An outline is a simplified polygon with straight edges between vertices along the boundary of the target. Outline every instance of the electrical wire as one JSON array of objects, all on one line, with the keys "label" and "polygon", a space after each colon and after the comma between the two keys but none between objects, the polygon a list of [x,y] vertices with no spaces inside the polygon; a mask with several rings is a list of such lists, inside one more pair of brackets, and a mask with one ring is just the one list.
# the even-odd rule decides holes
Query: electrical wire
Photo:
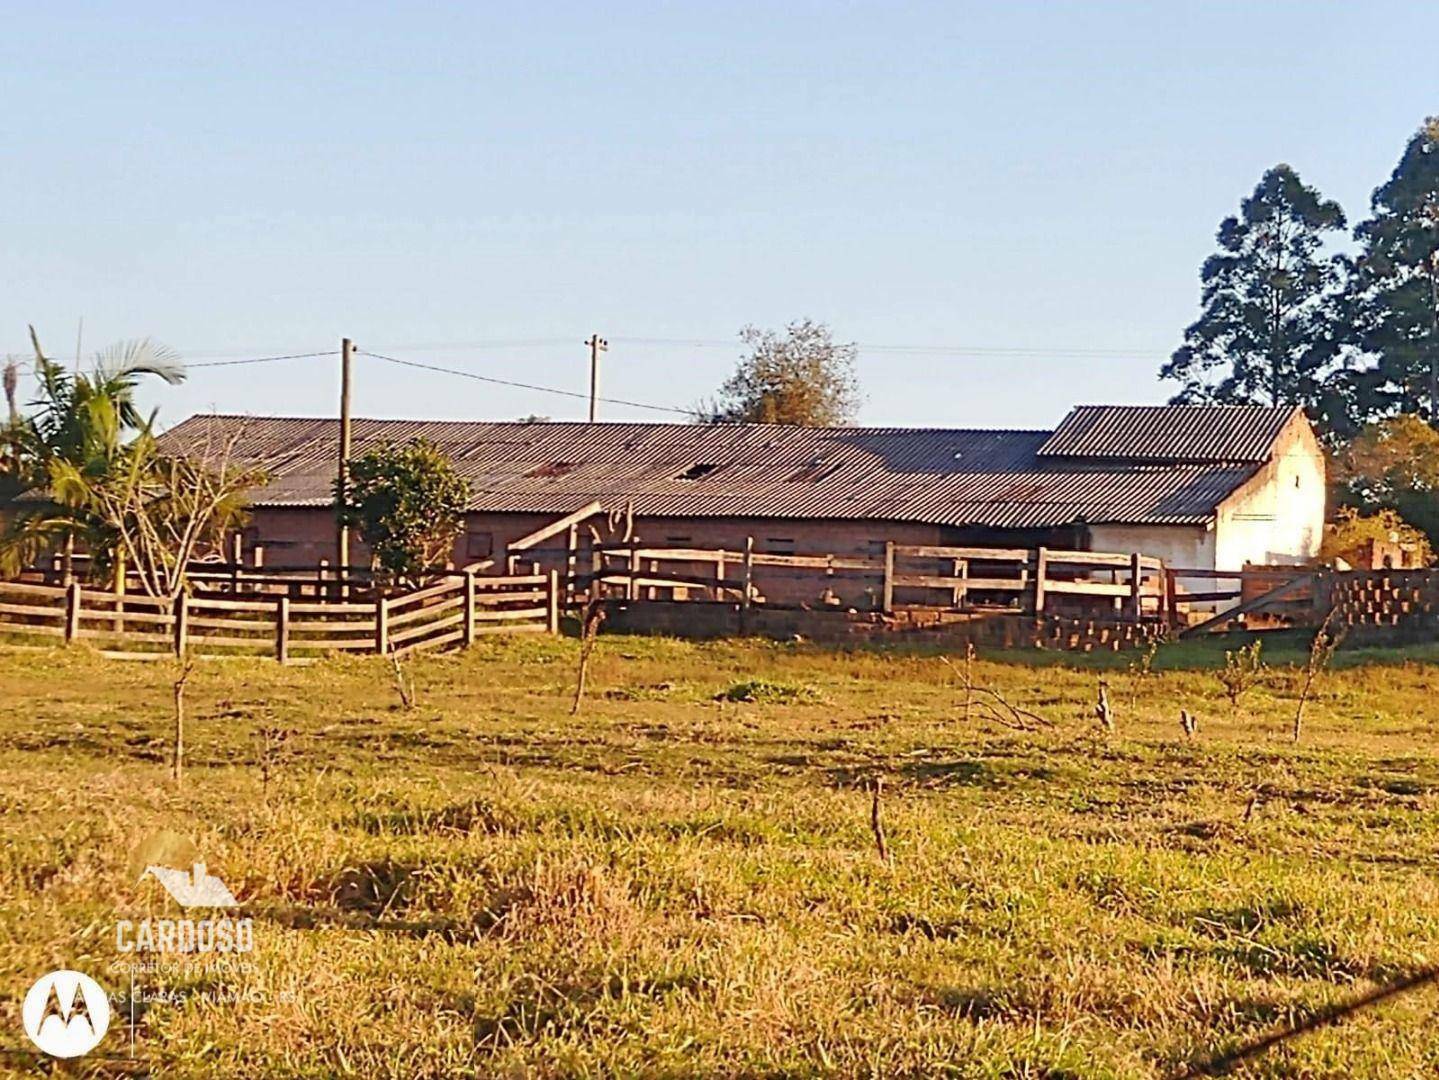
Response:
[{"label": "electrical wire", "polygon": [[312,358],[338,355],[338,349],[321,351],[239,359],[198,362],[188,362],[184,365],[187,369],[236,366],[256,364],[287,360]]},{"label": "electrical wire", "polygon": [[[472,372],[388,356],[357,348],[357,354],[407,367],[463,377],[482,382],[589,401],[589,394],[482,375]],[[652,411],[680,415],[690,418],[695,416],[695,410],[638,402],[625,399],[598,397],[596,401]]]}]

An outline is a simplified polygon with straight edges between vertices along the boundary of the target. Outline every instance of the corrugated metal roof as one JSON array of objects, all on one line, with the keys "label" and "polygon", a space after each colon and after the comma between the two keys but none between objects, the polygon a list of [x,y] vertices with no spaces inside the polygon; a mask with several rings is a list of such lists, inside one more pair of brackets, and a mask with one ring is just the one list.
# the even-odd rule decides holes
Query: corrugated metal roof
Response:
[{"label": "corrugated metal roof", "polygon": [[1074,408],[1039,449],[1040,457],[1089,458],[1192,464],[1255,464],[1265,461],[1279,433],[1298,411],[1297,407],[1235,406],[1082,406]]},{"label": "corrugated metal roof", "polygon": [[[594,498],[610,505],[633,499],[636,513],[647,516],[753,517],[904,521],[953,526],[1044,527],[1075,523],[1198,524],[1212,519],[1216,506],[1255,471],[1250,464],[1226,465],[1103,463],[1072,465],[1039,456],[1053,437],[1049,432],[881,428],[805,428],[759,425],[508,423],[358,419],[353,424],[355,454],[385,441],[400,442],[423,436],[446,452],[472,487],[472,510],[563,514]],[[201,415],[186,421],[162,437],[165,445],[178,450],[238,431],[235,455],[263,467],[272,478],[255,500],[258,506],[324,506],[330,504],[339,426],[335,420]],[[698,479],[680,478],[698,464],[720,466]]]}]

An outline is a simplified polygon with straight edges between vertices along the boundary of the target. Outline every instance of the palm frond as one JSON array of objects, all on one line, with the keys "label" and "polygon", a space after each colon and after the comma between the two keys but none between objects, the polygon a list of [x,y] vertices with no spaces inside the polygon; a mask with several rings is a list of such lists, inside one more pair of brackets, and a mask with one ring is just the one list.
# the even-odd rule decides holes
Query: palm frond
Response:
[{"label": "palm frond", "polygon": [[94,360],[96,390],[119,383],[127,384],[137,375],[153,375],[172,385],[182,382],[186,376],[185,367],[177,352],[168,346],[149,338],[142,338],[117,342],[96,353]]}]

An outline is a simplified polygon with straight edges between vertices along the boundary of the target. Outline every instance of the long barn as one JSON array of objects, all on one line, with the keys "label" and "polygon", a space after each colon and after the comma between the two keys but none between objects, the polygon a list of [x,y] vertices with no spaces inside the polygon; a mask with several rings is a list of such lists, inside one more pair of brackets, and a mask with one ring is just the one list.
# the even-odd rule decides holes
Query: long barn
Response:
[{"label": "long barn", "polygon": [[[751,536],[758,550],[785,553],[875,553],[892,543],[1021,546],[1144,552],[1177,567],[1236,570],[1246,563],[1293,564],[1317,555],[1324,520],[1325,472],[1323,452],[1301,409],[1247,406],[1080,406],[1049,431],[612,423],[356,420],[352,429],[355,454],[386,441],[430,440],[448,454],[471,487],[470,511],[452,558],[457,566],[505,555],[508,544],[595,500],[608,508],[633,507],[636,534],[648,544],[737,549]],[[243,540],[248,553],[262,547],[267,565],[308,565],[337,555],[332,498],[339,424],[332,419],[201,414],[184,421],[163,437],[170,450],[237,435],[234,454],[265,469],[270,481],[254,498],[253,521]]]}]

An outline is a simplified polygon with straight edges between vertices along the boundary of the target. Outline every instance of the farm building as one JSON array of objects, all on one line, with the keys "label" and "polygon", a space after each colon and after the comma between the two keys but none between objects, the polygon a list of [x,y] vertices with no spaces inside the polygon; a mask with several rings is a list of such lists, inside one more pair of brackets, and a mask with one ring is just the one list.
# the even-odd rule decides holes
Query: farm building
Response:
[{"label": "farm building", "polygon": [[[470,513],[453,557],[457,566],[505,556],[508,544],[594,501],[614,510],[632,505],[636,535],[649,545],[738,549],[752,536],[756,551],[869,555],[892,543],[1141,551],[1175,567],[1235,570],[1247,563],[1292,564],[1314,557],[1321,541],[1325,492],[1324,456],[1301,409],[1248,406],[1084,406],[1073,409],[1053,431],[612,423],[355,420],[354,453],[380,443],[426,438],[447,453],[471,485]],[[247,560],[258,546],[268,566],[310,565],[336,557],[335,525],[331,504],[339,429],[334,419],[196,415],[164,435],[171,450],[238,433],[235,455],[265,468],[270,482],[255,496],[253,521],[244,538]]]}]

